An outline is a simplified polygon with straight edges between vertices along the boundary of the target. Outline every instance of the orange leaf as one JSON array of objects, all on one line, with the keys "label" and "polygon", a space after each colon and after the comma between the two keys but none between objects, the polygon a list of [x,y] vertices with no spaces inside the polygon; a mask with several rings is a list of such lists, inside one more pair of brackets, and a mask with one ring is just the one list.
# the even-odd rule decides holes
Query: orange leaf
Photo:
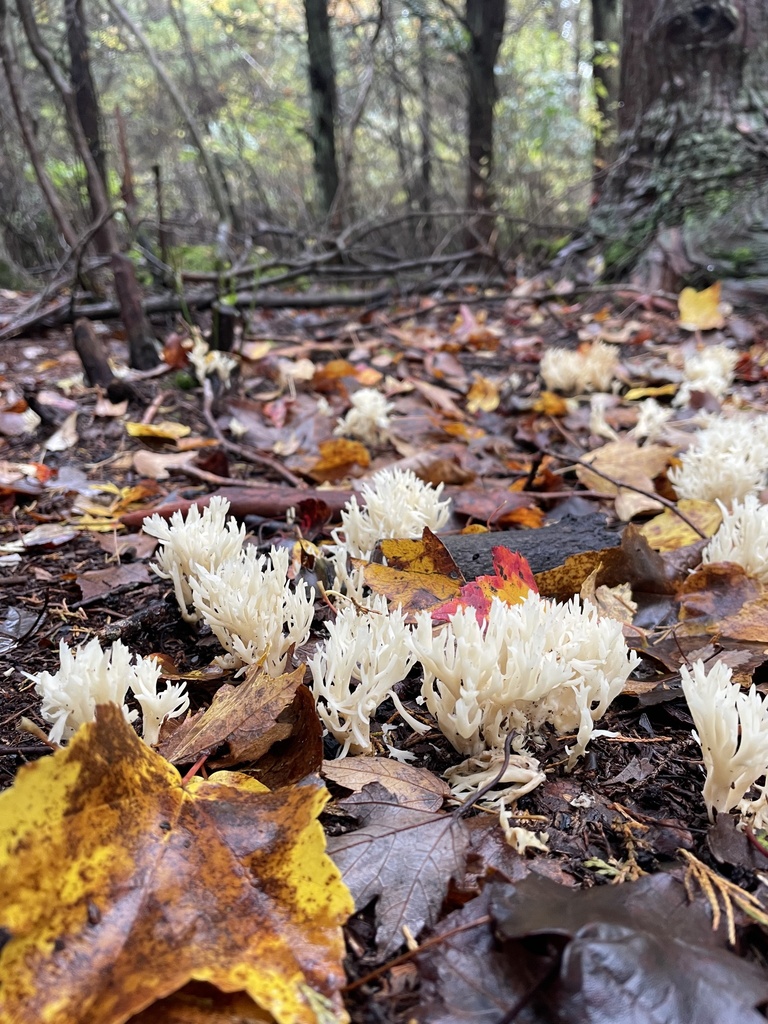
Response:
[{"label": "orange leaf", "polygon": [[497,546],[492,549],[493,563],[495,575],[482,576],[462,586],[459,597],[445,603],[432,612],[433,622],[445,622],[460,608],[474,607],[479,623],[488,618],[492,598],[497,597],[506,603],[512,605],[522,602],[530,592],[538,593],[538,589],[530,567],[526,559],[518,552],[514,552],[507,548]]}]

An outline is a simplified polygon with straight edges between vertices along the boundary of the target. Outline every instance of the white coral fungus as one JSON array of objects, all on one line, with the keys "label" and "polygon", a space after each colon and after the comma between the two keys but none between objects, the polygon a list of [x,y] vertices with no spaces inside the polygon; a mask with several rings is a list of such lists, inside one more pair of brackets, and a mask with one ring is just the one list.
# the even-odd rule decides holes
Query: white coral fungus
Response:
[{"label": "white coral fungus", "polygon": [[364,612],[348,607],[339,612],[334,620],[327,624],[328,638],[309,662],[313,680],[312,688],[319,716],[328,730],[342,746],[341,755],[371,752],[370,719],[387,697],[392,697],[400,712],[405,713],[393,689],[408,674],[414,658],[407,641],[410,631],[401,608],[388,613],[385,599],[379,596],[372,599],[370,611]]},{"label": "white coral fungus", "polygon": [[728,392],[733,382],[735,368],[740,355],[723,345],[714,345],[694,354],[684,360],[684,380],[673,400],[674,406],[683,406],[688,404],[693,393],[707,393],[718,399],[723,398]]},{"label": "white coral fungus", "polygon": [[441,500],[442,484],[435,487],[420,480],[412,471],[394,468],[379,471],[361,489],[362,509],[358,504],[357,498],[353,496],[341,512],[342,528],[333,532],[334,540],[345,547],[348,553],[354,557],[369,559],[378,538],[421,538],[424,526],[434,531],[440,529],[449,519],[450,499]]},{"label": "white coral fungus", "polygon": [[768,706],[753,686],[746,692],[731,680],[731,668],[720,660],[707,671],[702,661],[698,660],[689,668],[681,667],[682,686],[696,729],[694,736],[701,747],[706,774],[703,796],[711,820],[715,812],[726,813],[738,806],[752,786],[768,772]]},{"label": "white coral fungus", "polygon": [[197,562],[194,573],[189,580],[197,613],[210,627],[230,656],[226,663],[237,667],[255,663],[263,666],[270,675],[276,676],[284,671],[291,646],[304,644],[308,638],[314,611],[314,591],[301,581],[292,589],[287,580],[290,557],[288,549],[272,547],[268,556],[258,554],[255,548],[249,547],[239,557],[222,560],[210,570]]},{"label": "white coral fungus", "polygon": [[663,436],[665,424],[673,415],[672,410],[662,406],[653,398],[647,398],[639,404],[637,423],[630,433],[639,440],[646,439],[652,443],[659,440]]},{"label": "white coral fungus", "polygon": [[690,448],[680,455],[681,466],[668,472],[669,479],[680,498],[712,501],[719,500],[729,506],[764,487],[768,473],[768,417],[751,417],[747,415],[737,415],[732,417],[710,416],[704,418],[705,426],[694,437]]},{"label": "white coral fungus", "polygon": [[157,514],[144,520],[143,531],[161,542],[157,563],[150,564],[153,571],[162,578],[172,581],[177,602],[185,621],[196,622],[200,613],[190,610],[192,595],[190,579],[201,568],[214,572],[222,562],[238,558],[242,551],[246,533],[244,526],[238,527],[234,519],[226,520],[230,502],[220,496],[212,496],[209,505],[201,513],[197,505],[190,506],[186,519],[180,511],[174,512],[168,523]]},{"label": "white coral fungus", "polygon": [[756,495],[747,495],[743,502],[735,501],[730,511],[721,505],[723,516],[721,525],[702,553],[702,563],[732,562],[742,566],[748,574],[764,583],[768,583],[768,506],[760,504]]},{"label": "white coral fungus", "polygon": [[458,609],[443,629],[434,633],[429,613],[419,613],[411,640],[413,648],[424,669],[423,697],[442,731],[461,754],[477,755],[487,748],[501,755],[508,732],[515,730],[518,734],[511,746],[520,752],[528,734],[549,722],[559,734],[576,732],[576,743],[570,751],[571,763],[585,750],[596,722],[623,688],[639,657],[628,651],[619,621],[599,617],[595,609],[574,600],[563,606],[530,593],[523,602],[511,606],[494,597],[487,620],[479,623],[474,608]]},{"label": "white coral fungus", "polygon": [[333,434],[352,437],[368,444],[377,444],[386,439],[386,432],[389,426],[389,414],[394,407],[381,393],[371,388],[362,388],[351,397],[352,406],[344,418],[339,420]]},{"label": "white coral fungus", "polygon": [[543,355],[540,365],[540,372],[548,389],[568,393],[581,393],[587,391],[608,391],[614,378],[618,364],[618,359],[615,349],[600,341],[596,341],[590,345],[582,345],[575,351],[558,348],[549,348]]},{"label": "white coral fungus", "polygon": [[193,335],[193,344],[191,349],[188,353],[189,360],[193,367],[198,381],[202,384],[207,376],[217,375],[222,383],[226,384],[237,365],[237,359],[223,352],[216,350],[211,350],[208,344],[203,338],[199,330],[194,330]]},{"label": "white coral fungus", "polygon": [[165,718],[179,716],[187,710],[189,703],[184,684],[167,683],[165,690],[158,692],[157,685],[161,668],[155,659],[137,657],[133,660],[130,650],[119,641],[104,651],[95,638],[73,652],[63,640],[60,644],[60,669],[54,674],[44,672],[27,676],[34,681],[36,693],[42,698],[41,715],[51,727],[49,734],[50,741],[57,743],[70,738],[81,725],[94,720],[96,706],[112,702],[121,707],[126,720],[133,723],[139,712],[129,710],[124,702],[130,689],[142,707],[143,737],[148,744],[156,743],[161,725]]}]

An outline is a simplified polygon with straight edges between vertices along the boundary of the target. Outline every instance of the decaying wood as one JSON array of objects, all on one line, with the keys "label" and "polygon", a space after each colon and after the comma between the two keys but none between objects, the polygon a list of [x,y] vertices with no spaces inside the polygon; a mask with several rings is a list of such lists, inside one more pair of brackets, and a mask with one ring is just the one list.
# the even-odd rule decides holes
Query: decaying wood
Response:
[{"label": "decaying wood", "polygon": [[93,387],[101,387],[106,389],[115,379],[107,359],[103,344],[96,335],[90,321],[84,318],[80,318],[75,321],[73,335],[73,345],[82,363],[87,382]]},{"label": "decaying wood", "polygon": [[557,523],[537,529],[440,537],[466,580],[493,573],[492,548],[502,547],[521,553],[528,561],[534,574],[562,565],[567,557],[589,551],[598,551],[618,546],[621,541],[621,531],[608,526],[603,515],[595,513],[584,516],[565,515]]},{"label": "decaying wood", "polygon": [[[304,500],[316,500],[325,502],[336,517],[353,494],[351,490],[325,490],[265,485],[248,490],[240,488],[221,488],[214,493],[223,496],[229,501],[231,514],[240,519],[251,514],[266,517],[284,517],[287,509]],[[140,510],[124,514],[119,520],[130,529],[140,528],[145,518],[156,513],[167,520],[177,510],[185,514],[193,504],[201,508],[206,507],[214,495],[208,494],[193,500],[178,500],[146,510]]]}]

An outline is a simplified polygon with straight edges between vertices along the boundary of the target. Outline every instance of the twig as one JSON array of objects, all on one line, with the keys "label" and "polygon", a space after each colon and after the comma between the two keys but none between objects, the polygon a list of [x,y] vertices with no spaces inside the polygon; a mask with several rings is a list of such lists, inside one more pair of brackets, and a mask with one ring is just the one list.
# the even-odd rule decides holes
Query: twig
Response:
[{"label": "twig", "polygon": [[492,919],[490,915],[484,915],[472,921],[454,928],[442,934],[426,940],[417,948],[406,952],[342,988],[342,992],[350,992],[374,980],[402,963],[410,961],[426,950],[447,941],[455,935],[491,923]]},{"label": "twig", "polygon": [[297,488],[304,489],[306,485],[301,479],[276,460],[268,456],[257,453],[253,450],[232,442],[225,438],[217,423],[212,410],[213,391],[207,376],[203,383],[203,411],[206,421],[214,435],[225,450],[236,455],[243,460],[270,469]]},{"label": "twig", "polygon": [[618,489],[626,489],[640,494],[661,504],[675,514],[702,539],[708,539],[706,534],[686,515],[679,509],[675,503],[663,496],[632,484],[615,478],[582,459],[559,454],[542,447],[539,450],[563,463],[578,465],[606,480]]}]

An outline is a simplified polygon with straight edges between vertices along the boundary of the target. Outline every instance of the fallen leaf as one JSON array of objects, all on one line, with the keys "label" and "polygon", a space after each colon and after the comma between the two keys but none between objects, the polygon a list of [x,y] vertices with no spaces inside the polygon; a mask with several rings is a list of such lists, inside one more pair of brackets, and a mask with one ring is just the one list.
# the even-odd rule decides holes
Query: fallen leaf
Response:
[{"label": "fallen leaf", "polygon": [[690,905],[684,884],[661,872],[632,883],[575,892],[532,873],[515,885],[492,883],[490,905],[497,938],[511,940],[507,962],[523,972],[532,955],[540,961],[530,940],[554,940],[565,947],[555,963],[556,976],[536,994],[547,1020],[577,1021],[581,1024],[614,1024],[618,1021],[637,1022],[663,1021],[667,1024],[755,1024],[764,1018],[756,1008],[768,999],[768,980],[763,969],[719,947],[722,941],[713,935],[707,909],[699,902]]},{"label": "fallen leaf", "polygon": [[65,451],[73,447],[78,442],[77,423],[78,412],[74,411],[68,415],[61,425],[48,439],[45,443],[45,448],[49,451],[55,452],[60,451]]},{"label": "fallen leaf", "polygon": [[391,567],[401,571],[433,573],[448,577],[459,582],[463,582],[463,577],[454,560],[442,542],[429,528],[425,527],[420,540],[398,539],[384,539],[378,543],[374,556],[379,551]]},{"label": "fallen leaf", "polygon": [[319,444],[320,457],[311,467],[308,471],[310,476],[317,481],[335,481],[346,477],[354,467],[367,468],[370,463],[370,454],[365,446],[358,441],[342,438],[337,438],[333,440],[324,441]]},{"label": "fallen leaf", "polygon": [[183,424],[171,421],[160,421],[156,423],[147,424],[128,420],[125,425],[126,432],[133,437],[173,440],[187,436],[191,433],[191,428]]},{"label": "fallen leaf", "polygon": [[104,597],[126,586],[144,586],[149,584],[152,578],[146,565],[141,562],[127,562],[111,566],[105,569],[87,571],[77,575],[77,583],[80,588],[83,603],[87,604]]},{"label": "fallen leaf", "polygon": [[340,1022],[345,1019],[337,992],[344,982],[341,925],[353,910],[350,895],[325,851],[324,833],[317,819],[328,793],[315,779],[274,793],[242,774],[223,772],[183,785],[177,770],[139,739],[115,705],[98,707],[95,722],[82,727],[66,748],[20,770],[13,787],[0,796],[0,926],[4,940],[0,956],[0,1021],[57,1024],[119,1024],[193,980],[206,981],[227,992],[244,991],[280,1024],[321,1024],[310,990],[321,996]]},{"label": "fallen leaf", "polygon": [[[702,537],[672,509],[665,509],[662,513],[640,527],[640,531],[651,547],[660,552],[671,551],[701,541]],[[722,523],[722,511],[715,502],[690,499],[680,499],[676,506],[691,522],[697,525],[706,538],[712,537]]]},{"label": "fallen leaf", "polygon": [[185,452],[162,453],[141,449],[133,454],[133,466],[136,472],[142,477],[155,480],[165,480],[169,478],[171,469],[181,470],[194,464],[197,453],[193,450]]},{"label": "fallen leaf", "polygon": [[474,608],[478,621],[482,623],[489,616],[492,598],[496,597],[511,605],[521,603],[530,592],[538,593],[537,585],[527,560],[518,552],[513,552],[509,548],[497,546],[492,549],[492,555],[495,574],[482,576],[463,585],[459,597],[449,601],[432,611],[432,618],[435,623],[446,622],[460,608]]},{"label": "fallen leaf", "polygon": [[678,295],[679,325],[682,329],[689,331],[722,329],[726,323],[720,303],[721,293],[721,282],[717,282],[708,288],[698,292],[694,288],[686,287]]},{"label": "fallen leaf", "polygon": [[677,631],[685,635],[704,633],[748,641],[768,643],[768,587],[755,578],[748,576],[742,566],[732,563],[712,563],[702,566],[685,579],[677,594],[680,605],[680,624]]},{"label": "fallen leaf", "polygon": [[544,390],[534,402],[532,407],[535,412],[557,418],[561,418],[565,416],[569,409],[569,404],[567,400],[554,392]]},{"label": "fallen leaf", "polygon": [[430,812],[402,805],[399,800],[376,781],[365,786],[362,791],[340,802],[340,806],[360,820],[360,828],[344,835],[328,837],[328,852],[338,866],[359,910],[363,909],[374,897],[378,897],[376,912],[376,939],[379,956],[387,958],[404,943],[404,926],[415,937],[435,923],[452,878],[460,880],[464,874],[468,835],[463,822],[451,815]]},{"label": "fallen leaf", "polygon": [[322,775],[339,785],[354,792],[360,792],[368,783],[377,782],[397,799],[401,806],[428,811],[438,811],[450,794],[450,789],[445,782],[429,770],[384,757],[362,755],[323,761]]},{"label": "fallen leaf", "polygon": [[78,531],[67,523],[42,523],[23,534],[22,541],[25,548],[38,547],[57,547],[69,542],[77,536]]},{"label": "fallen leaf", "polygon": [[460,585],[456,579],[435,573],[410,571],[403,571],[389,566],[353,560],[362,570],[365,583],[373,593],[385,596],[390,604],[399,605],[407,612],[413,612],[430,609],[459,593]]},{"label": "fallen leaf", "polygon": [[471,414],[479,412],[492,412],[498,408],[500,401],[500,396],[498,386],[495,382],[478,374],[476,375],[467,395],[467,411]]},{"label": "fallen leaf", "polygon": [[[587,489],[616,494],[615,506],[617,515],[625,522],[639,513],[658,510],[662,505],[653,497],[655,490],[653,479],[664,472],[673,456],[670,449],[660,445],[647,445],[641,448],[632,440],[622,439],[607,444],[583,456],[582,462],[593,466],[609,476],[611,481],[593,472],[584,465],[576,465],[576,474],[579,480]],[[620,488],[622,483],[630,484],[648,493]]]},{"label": "fallen leaf", "polygon": [[257,761],[275,742],[289,738],[293,727],[288,723],[280,723],[280,716],[294,700],[298,687],[303,685],[304,665],[293,672],[272,678],[257,666],[249,666],[243,682],[236,686],[226,684],[217,689],[209,709],[182,723],[167,740],[158,744],[158,751],[173,764],[194,764],[202,754],[210,755],[224,746],[228,747],[226,755],[218,758],[218,765],[222,767],[248,761]]}]

